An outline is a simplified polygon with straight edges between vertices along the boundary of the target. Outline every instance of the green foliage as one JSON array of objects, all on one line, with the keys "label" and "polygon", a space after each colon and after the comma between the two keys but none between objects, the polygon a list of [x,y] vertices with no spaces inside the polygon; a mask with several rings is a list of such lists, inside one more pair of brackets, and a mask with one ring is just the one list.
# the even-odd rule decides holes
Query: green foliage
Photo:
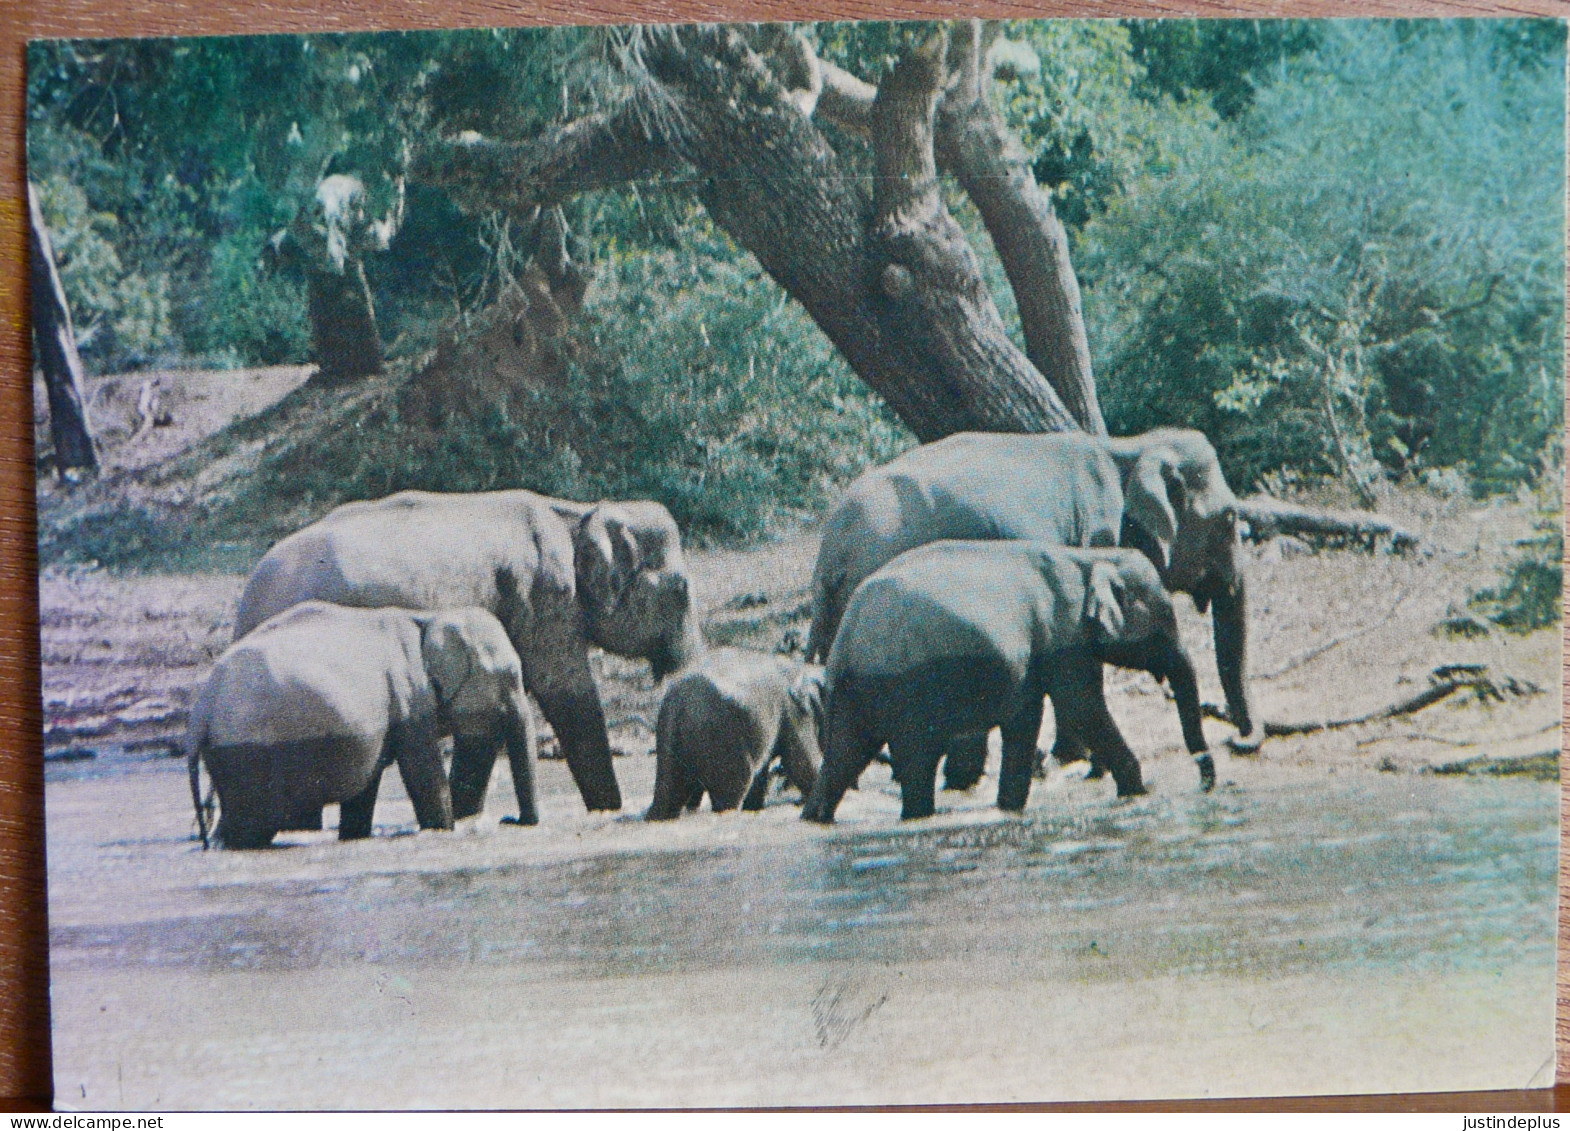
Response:
[{"label": "green foliage", "polygon": [[86,361],[120,366],[130,359],[145,358],[166,348],[170,339],[170,309],[167,280],[161,273],[148,276],[124,266],[114,243],[121,223],[115,214],[92,210],[82,189],[58,176],[49,177],[36,186],[63,287],[72,312],[78,347]]},{"label": "green foliage", "polygon": [[[183,40],[39,41],[28,47],[29,177],[75,187],[94,216],[100,244],[118,259],[120,274],[145,279],[142,290],[113,299],[126,314],[128,333],[156,331],[159,295],[168,307],[165,350],[250,363],[306,359],[299,279],[280,278],[265,253],[302,210],[310,207],[322,176],[351,173],[365,185],[367,214],[386,216],[399,200],[410,143],[427,131],[475,128],[500,136],[525,136],[552,118],[560,98],[552,46],[562,37],[546,28],[497,31],[204,38]],[[376,296],[398,332],[416,329],[409,346],[428,345],[434,309],[450,317],[454,303],[482,292],[487,263],[474,249],[484,217],[464,218],[440,199],[408,248],[397,245],[372,271],[373,286],[384,275],[390,288]],[[77,316],[90,327],[105,323],[113,272],[100,268],[91,274],[99,293],[70,295],[90,299]],[[96,369],[133,362],[141,345],[105,351],[95,343],[85,358]],[[429,279],[427,251],[437,238],[449,249],[448,272]]]},{"label": "green foliage", "polygon": [[1545,443],[1562,428],[1563,41],[1523,66],[1490,27],[1462,24],[1346,23],[1328,26],[1320,50],[1301,56],[1233,123],[1164,115],[1159,124],[1172,167],[1145,166],[1086,228],[1077,255],[1103,407],[1115,433],[1174,423],[1201,428],[1215,441],[1234,483],[1249,485],[1270,472],[1339,476],[1367,500],[1385,476],[1461,467],[1477,492],[1507,490],[1538,475]]},{"label": "green foliage", "polygon": [[1169,164],[1162,147],[1167,134],[1160,128],[1160,118],[1197,112],[1177,109],[1170,100],[1154,105],[1135,96],[1141,73],[1130,52],[1128,29],[1112,21],[1017,21],[1006,25],[1006,35],[1028,46],[1040,60],[1040,74],[1014,77],[1000,84],[999,95],[1004,115],[1033,159],[1033,171],[1039,183],[1052,192],[1059,217],[1071,229],[1082,225],[1142,169]]},{"label": "green foliage", "polygon": [[1251,106],[1256,89],[1268,83],[1271,75],[1285,75],[1288,61],[1321,45],[1323,25],[1316,21],[1256,20],[1130,20],[1121,21],[1128,33],[1132,58],[1142,71],[1137,90],[1143,96],[1159,103],[1167,96],[1180,102],[1207,95],[1217,113],[1224,119],[1235,118]]},{"label": "green foliage", "polygon": [[[623,253],[605,265],[578,331],[584,363],[574,369],[567,389],[536,388],[522,393],[511,410],[502,405],[452,406],[437,424],[402,417],[396,391],[343,410],[331,426],[270,449],[196,532],[197,543],[267,541],[269,527],[284,533],[342,502],[414,488],[469,491],[521,487],[568,498],[654,498],[669,507],[688,538],[698,543],[740,543],[820,511],[843,485],[868,466],[891,458],[912,442],[908,433],[854,376],[804,312],[690,206],[681,241],[684,252]],[[97,534],[92,526],[60,540],[60,546],[93,544],[103,564],[131,564],[142,543]],[[133,548],[132,559],[113,556],[120,543]]]},{"label": "green foliage", "polygon": [[1536,534],[1516,544],[1521,551],[1506,565],[1500,586],[1479,590],[1468,603],[1489,620],[1512,632],[1523,633],[1559,625],[1562,617],[1564,544],[1562,499],[1556,482],[1539,490]]}]

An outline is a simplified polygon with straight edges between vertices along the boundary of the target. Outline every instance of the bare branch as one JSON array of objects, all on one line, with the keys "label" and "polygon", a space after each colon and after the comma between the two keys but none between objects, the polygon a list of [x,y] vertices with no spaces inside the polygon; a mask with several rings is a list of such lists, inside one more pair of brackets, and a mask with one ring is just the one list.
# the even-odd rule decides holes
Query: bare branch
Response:
[{"label": "bare branch", "polygon": [[1411,594],[1403,593],[1391,606],[1384,618],[1374,623],[1365,625],[1320,644],[1289,659],[1272,670],[1254,675],[1255,680],[1268,680],[1275,679],[1322,656],[1335,648],[1369,634],[1387,625],[1396,618],[1402,606]]},{"label": "bare branch", "polygon": [[414,176],[447,187],[455,199],[469,206],[502,207],[525,215],[535,206],[553,206],[578,194],[678,170],[683,165],[668,137],[657,136],[651,115],[633,99],[614,110],[577,119],[528,142],[500,142],[470,135],[433,142],[422,147],[414,158]]},{"label": "bare branch", "polygon": [[[1458,691],[1471,690],[1479,701],[1493,700],[1504,703],[1506,695],[1523,698],[1541,694],[1543,689],[1532,682],[1507,676],[1496,682],[1489,676],[1484,665],[1449,665],[1436,669],[1431,676],[1431,686],[1422,692],[1384,708],[1354,717],[1293,723],[1264,721],[1263,726],[1267,736],[1277,737],[1315,733],[1410,715],[1447,698]],[[1208,717],[1227,722],[1226,712],[1216,704],[1204,703],[1201,711]]]},{"label": "bare branch", "polygon": [[988,98],[997,28],[974,20],[956,26],[961,79],[946,95],[936,117],[935,149],[938,163],[954,174],[982,216],[1015,294],[1029,359],[1050,384],[1079,427],[1094,435],[1107,435],[1096,392],[1077,279],[1070,263],[1067,237],[1049,198],[1037,183],[1027,157]]},{"label": "bare branch", "polygon": [[1382,538],[1389,538],[1392,549],[1401,552],[1417,548],[1421,542],[1418,537],[1387,519],[1368,512],[1340,512],[1300,506],[1262,495],[1239,501],[1238,515],[1247,522],[1249,528],[1245,536],[1249,541],[1262,542],[1284,533],[1330,538],[1371,548]]}]

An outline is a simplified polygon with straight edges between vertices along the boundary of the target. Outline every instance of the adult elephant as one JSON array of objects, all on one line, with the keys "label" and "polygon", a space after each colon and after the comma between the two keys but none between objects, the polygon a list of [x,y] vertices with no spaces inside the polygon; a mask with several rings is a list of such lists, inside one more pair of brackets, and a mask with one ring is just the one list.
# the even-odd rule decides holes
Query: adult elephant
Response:
[{"label": "adult elephant", "polygon": [[[1249,701],[1246,677],[1246,598],[1235,499],[1208,439],[1195,430],[1161,429],[1138,436],[1108,440],[1077,433],[1033,434],[962,433],[914,449],[856,479],[825,522],[812,584],[812,619],[807,648],[809,659],[825,661],[849,598],[860,583],[902,552],[942,539],[1035,540],[1080,547],[1134,546],[1146,552],[1168,589],[1190,593],[1201,612],[1211,607],[1219,673],[1237,735],[1228,741],[1236,751],[1256,750],[1264,735]],[[985,754],[984,737],[975,736],[953,749],[944,773],[949,788],[967,788],[980,778]],[[1077,742],[1061,736],[1053,752],[1064,762],[1082,755]]]},{"label": "adult elephant", "polygon": [[[477,605],[499,618],[522,661],[524,683],[554,730],[579,792],[589,810],[616,810],[621,806],[601,701],[588,661],[590,643],[620,655],[649,660],[656,680],[681,667],[702,649],[677,528],[666,508],[652,502],[575,503],[510,489],[473,495],[406,491],[381,500],[347,504],[276,544],[257,566],[241,597],[236,626],[237,639],[277,612],[310,598],[363,607],[398,606],[418,610]],[[455,749],[454,780],[480,777],[479,755],[461,745]]]},{"label": "adult elephant", "polygon": [[1214,785],[1214,766],[1205,744],[1194,672],[1179,639],[1173,603],[1151,563],[1135,549],[1085,550],[1027,541],[938,541],[903,554],[857,587],[829,655],[823,765],[802,817],[828,824],[842,796],[885,742],[902,792],[902,818],[931,816],[936,769],[951,736],[1002,727],[1004,753],[996,804],[1005,811],[1021,811],[1028,798],[1044,696],[1051,697],[1060,727],[1081,739],[1113,776],[1120,797],[1144,793],[1141,770],[1106,707],[1102,687],[1102,663],[1141,669],[1171,682],[1186,744],[1198,763],[1204,790]]},{"label": "adult elephant", "polygon": [[281,829],[318,826],[322,805],[340,803],[340,840],[368,837],[381,776],[387,764],[397,764],[421,828],[452,829],[455,817],[452,787],[444,775],[438,740],[445,733],[494,760],[499,745],[508,751],[522,824],[537,823],[534,782],[535,734],[518,657],[497,619],[478,607],[425,613],[393,608],[357,609],[312,600],[287,609],[232,645],[219,659],[192,707],[187,743],[190,784],[204,846],[209,842],[198,774],[205,762],[221,805],[217,839],[228,848],[265,847]]}]

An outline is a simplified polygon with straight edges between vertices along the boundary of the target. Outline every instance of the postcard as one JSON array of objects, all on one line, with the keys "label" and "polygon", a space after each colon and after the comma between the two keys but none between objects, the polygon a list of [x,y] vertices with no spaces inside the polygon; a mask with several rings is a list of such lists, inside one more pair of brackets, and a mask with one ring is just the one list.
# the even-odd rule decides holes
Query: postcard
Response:
[{"label": "postcard", "polygon": [[69,1109],[648,1108],[1000,1103],[1542,1088],[1554,1082],[1563,526],[1565,23],[1529,21],[1000,21],[580,27],[31,43],[27,101],[55,1103]]}]

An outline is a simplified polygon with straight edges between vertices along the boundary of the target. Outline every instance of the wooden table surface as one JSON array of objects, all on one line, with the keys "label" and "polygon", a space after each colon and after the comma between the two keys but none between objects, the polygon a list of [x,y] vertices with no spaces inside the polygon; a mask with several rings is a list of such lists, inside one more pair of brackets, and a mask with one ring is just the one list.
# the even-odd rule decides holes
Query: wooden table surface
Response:
[{"label": "wooden table surface", "polygon": [[[1570,17],[1570,0],[1038,0],[885,0],[516,0],[117,0],[0,0],[0,1108],[25,1109],[47,1106],[51,1084],[50,1067],[34,483],[24,175],[24,44],[31,38],[49,37],[181,35],[577,23],[800,19],[1100,16],[1543,16]],[[1570,1084],[1551,1091],[1367,1097],[1125,1106],[1161,1110],[1541,1110],[1570,1108]],[[1565,865],[1561,860],[1558,1062],[1560,1079],[1570,1075],[1570,1000],[1567,996]]]}]

